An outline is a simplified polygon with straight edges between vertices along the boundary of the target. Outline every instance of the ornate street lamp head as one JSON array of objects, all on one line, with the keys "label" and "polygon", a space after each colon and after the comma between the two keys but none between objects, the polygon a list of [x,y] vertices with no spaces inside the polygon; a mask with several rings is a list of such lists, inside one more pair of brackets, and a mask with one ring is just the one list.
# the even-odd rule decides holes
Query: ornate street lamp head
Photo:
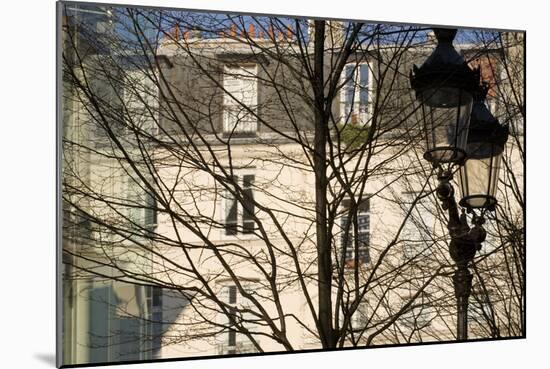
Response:
[{"label": "ornate street lamp head", "polygon": [[461,167],[459,176],[462,198],[459,203],[463,207],[471,209],[477,208],[493,210],[497,202],[495,195],[498,182],[498,177],[502,159],[502,154],[509,134],[508,127],[501,125],[497,119],[490,112],[485,104],[486,95],[488,89],[483,85],[475,96],[475,102],[472,110],[466,150],[467,158],[465,165]]},{"label": "ornate street lamp head", "polygon": [[438,42],[437,47],[420,67],[414,65],[410,75],[411,85],[416,93],[416,97],[420,104],[427,146],[424,158],[435,165],[442,163],[462,163],[466,156],[466,143],[473,96],[479,85],[479,70],[472,70],[461,55],[454,48],[452,43],[457,32],[457,29],[434,28],[434,32]]}]

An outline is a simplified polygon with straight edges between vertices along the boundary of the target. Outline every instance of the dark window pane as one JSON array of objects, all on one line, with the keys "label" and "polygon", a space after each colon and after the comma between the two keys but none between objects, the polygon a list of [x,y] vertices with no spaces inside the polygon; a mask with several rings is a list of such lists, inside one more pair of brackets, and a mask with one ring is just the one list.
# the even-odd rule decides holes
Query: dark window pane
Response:
[{"label": "dark window pane", "polygon": [[119,340],[118,345],[112,345],[110,348],[110,355],[113,360],[139,360],[141,348],[140,345],[140,320],[135,318],[123,318],[119,320],[120,328],[120,332],[114,332],[113,337],[115,341]]},{"label": "dark window pane", "polygon": [[[365,199],[357,206],[356,219],[353,219],[352,209],[350,209],[351,205],[352,205],[350,200],[343,200],[342,205],[344,212],[340,220],[341,228],[341,237],[342,253],[346,261],[352,261],[357,259],[363,262],[369,261],[370,224],[370,208],[369,199]],[[355,227],[357,227],[357,240],[355,240]],[[351,219],[357,222],[355,224],[349,219]],[[357,246],[357,255],[355,254],[356,250]]]},{"label": "dark window pane", "polygon": [[254,175],[244,175],[243,178],[243,188],[245,189],[250,188],[254,185],[254,181],[255,177]]},{"label": "dark window pane", "polygon": [[367,232],[359,232],[358,235],[358,239],[359,247],[364,247],[364,248],[368,247],[369,243],[369,233]]},{"label": "dark window pane", "polygon": [[360,82],[359,80],[360,88],[360,103],[361,107],[365,107],[367,105],[368,99],[368,83],[369,69],[368,64],[361,64],[359,67],[359,72]]},{"label": "dark window pane", "polygon": [[150,194],[146,193],[145,197],[146,199],[145,220],[145,225],[147,226],[156,225],[157,223],[156,199]]},{"label": "dark window pane", "polygon": [[[161,322],[162,320],[162,311],[155,311],[157,312],[153,312],[152,316],[152,320],[156,323],[157,322]],[[156,325],[153,327],[155,331],[155,329],[160,328],[160,323],[159,325]]]},{"label": "dark window pane", "polygon": [[235,346],[236,344],[236,331],[234,329],[230,329],[229,331],[228,344],[230,346]]},{"label": "dark window pane", "polygon": [[[233,327],[235,323],[235,318],[236,310],[234,307],[230,307],[229,310],[229,323],[230,327],[228,333],[228,345],[231,346],[235,346],[236,344],[236,331]],[[231,291],[231,287],[235,288],[235,293],[236,295],[236,290],[235,286],[231,286],[229,291]],[[231,292],[230,293],[231,296]]]},{"label": "dark window pane", "polygon": [[236,286],[230,286],[228,287],[229,293],[229,304],[235,304],[237,301],[237,290]]},{"label": "dark window pane", "polygon": [[254,233],[255,226],[255,222],[253,221],[244,221],[243,224],[243,233],[246,234],[250,234]]},{"label": "dark window pane", "polygon": [[94,288],[90,290],[89,294],[90,313],[88,317],[89,321],[89,347],[89,352],[90,362],[104,362],[109,360],[108,352],[109,346],[109,330],[110,302],[111,289],[107,287],[103,287],[99,288]]},{"label": "dark window pane", "polygon": [[346,250],[346,252],[349,251],[350,241],[350,235],[352,235],[351,231],[350,233],[351,228],[349,224],[349,218],[346,213],[346,215],[342,216],[340,220],[341,232],[341,242],[342,248]]},{"label": "dark window pane", "polygon": [[254,215],[255,207],[254,209],[253,191],[252,187],[255,179],[254,175],[245,175],[243,178],[243,190],[244,194],[243,205],[243,233],[253,233],[254,229]]},{"label": "dark window pane", "polygon": [[[225,231],[226,235],[236,235],[237,233],[238,212],[237,209],[237,201],[233,194],[228,191],[227,196],[225,203]],[[238,177],[234,176],[232,179],[234,183],[238,183]]]},{"label": "dark window pane", "polygon": [[355,82],[353,77],[355,65],[346,65],[344,69],[345,82],[344,89],[344,100],[345,104],[351,106],[351,105],[353,101],[354,90],[354,86]]},{"label": "dark window pane", "polygon": [[237,235],[237,224],[236,222],[234,223],[226,223],[225,228],[225,234],[228,235]]},{"label": "dark window pane", "polygon": [[158,287],[153,287],[153,307],[161,307],[162,305],[162,289]]}]

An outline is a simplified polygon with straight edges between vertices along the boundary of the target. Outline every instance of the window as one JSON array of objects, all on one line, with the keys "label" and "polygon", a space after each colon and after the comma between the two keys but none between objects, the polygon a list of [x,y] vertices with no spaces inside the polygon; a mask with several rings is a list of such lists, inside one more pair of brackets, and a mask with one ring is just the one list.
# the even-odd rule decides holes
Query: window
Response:
[{"label": "window", "polygon": [[71,214],[74,219],[73,225],[76,232],[75,239],[76,237],[80,238],[81,243],[85,245],[90,243],[94,238],[94,225],[92,220],[89,215],[84,212],[76,210],[74,214]]},{"label": "window", "polygon": [[[343,209],[342,215],[340,219],[342,257],[344,258],[346,266],[354,266],[356,262],[361,263],[367,263],[370,259],[369,251],[370,233],[370,203],[369,199],[364,199],[355,210],[351,208],[352,205],[350,200],[344,200],[342,205]],[[357,240],[355,240],[355,228],[357,228]]]},{"label": "window", "polygon": [[[245,334],[239,333],[240,326],[241,327],[252,332],[251,325],[252,315],[242,311],[250,307],[248,300],[242,298],[238,290],[236,285],[227,285],[222,287],[221,299],[227,306],[228,316],[222,312],[221,323],[227,327],[222,334],[221,342],[218,346],[218,350],[219,354],[234,354],[256,352],[255,346],[250,342]],[[244,284],[243,288],[248,288]]]},{"label": "window", "polygon": [[[236,186],[234,188],[234,193],[228,190],[225,197],[225,235],[237,235],[238,233],[247,234],[253,234],[255,229],[254,212],[255,211],[254,202],[253,189],[255,177],[253,174],[244,174],[242,175],[236,175],[232,177],[233,182]],[[239,194],[241,198],[239,202]]]},{"label": "window", "polygon": [[158,118],[156,118],[158,110],[157,108],[158,104],[156,92],[158,89],[154,82],[150,80],[146,71],[138,71],[130,70],[125,72],[124,79],[125,87],[123,90],[123,105],[121,108],[121,116],[127,121],[128,129],[128,139],[131,140],[135,139],[134,135],[137,134],[144,143],[149,142],[144,138],[150,135],[154,136],[158,134],[156,122]]},{"label": "window", "polygon": [[235,306],[237,302],[237,290],[236,286],[228,286],[228,302],[231,306],[229,308],[229,315],[230,327],[228,331],[228,354],[234,354],[235,352],[236,340],[237,332],[235,328],[230,325],[234,324],[236,313],[236,308]]},{"label": "window", "polygon": [[[124,88],[116,81],[121,76],[107,76],[105,73],[97,72],[95,68],[85,69],[86,76],[89,80],[89,92],[93,100],[88,101],[84,102],[85,108],[90,114],[90,139],[96,148],[103,148],[111,146],[113,142],[108,132],[110,130],[118,140],[124,139],[126,135],[126,130],[124,96]],[[99,109],[94,106],[93,99],[99,104]]]},{"label": "window", "polygon": [[344,67],[342,75],[342,88],[340,92],[340,111],[342,123],[350,123],[364,125],[368,123],[369,118],[369,90],[371,82],[371,73],[369,64],[366,61],[361,63],[349,63]]},{"label": "window", "polygon": [[127,179],[127,189],[129,210],[128,211],[128,218],[138,230],[140,226],[150,232],[153,232],[157,225],[157,205],[155,197],[150,193],[149,189],[144,186],[143,182],[139,181],[141,185],[135,182],[133,178],[129,177]]},{"label": "window", "polygon": [[157,223],[157,203],[155,197],[148,192],[145,192],[145,198],[144,219],[144,225],[149,231],[153,231],[156,227]]},{"label": "window", "polygon": [[151,346],[152,358],[159,358],[162,345],[163,323],[163,313],[162,306],[163,299],[162,292],[162,288],[155,286],[149,286],[146,290],[146,294],[150,317],[150,324]]},{"label": "window", "polygon": [[223,85],[225,92],[223,100],[223,133],[227,136],[255,136],[257,129],[257,120],[256,116],[257,110],[257,67],[254,65],[231,67],[227,66],[224,68]]},{"label": "window", "polygon": [[[354,331],[361,331],[366,329],[368,322],[369,324],[368,305],[366,301],[366,296],[364,301],[363,299],[359,304],[356,309],[350,317],[349,322],[347,326],[341,328],[348,330],[350,329]],[[341,311],[340,316],[340,320],[341,324],[344,324],[344,315],[345,317],[344,311]]]}]

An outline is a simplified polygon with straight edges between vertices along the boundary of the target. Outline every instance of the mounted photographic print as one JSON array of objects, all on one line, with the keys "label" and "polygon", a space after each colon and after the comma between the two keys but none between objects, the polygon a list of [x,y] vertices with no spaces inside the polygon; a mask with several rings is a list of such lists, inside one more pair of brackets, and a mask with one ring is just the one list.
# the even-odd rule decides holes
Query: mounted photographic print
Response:
[{"label": "mounted photographic print", "polygon": [[525,337],[525,32],[288,16],[232,13],[76,2],[58,2],[58,366],[72,366],[268,354]]}]

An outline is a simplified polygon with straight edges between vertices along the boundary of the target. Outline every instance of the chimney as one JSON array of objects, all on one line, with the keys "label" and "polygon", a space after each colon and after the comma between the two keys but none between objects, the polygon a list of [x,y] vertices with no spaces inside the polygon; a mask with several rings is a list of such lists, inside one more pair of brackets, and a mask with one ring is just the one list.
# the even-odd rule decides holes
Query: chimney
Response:
[{"label": "chimney", "polygon": [[180,36],[180,29],[179,25],[175,25],[172,31],[172,36],[174,39],[179,40]]},{"label": "chimney", "polygon": [[236,37],[237,35],[237,28],[235,24],[232,24],[230,28],[230,33],[231,37]]},{"label": "chimney", "polygon": [[286,37],[288,40],[292,40],[293,38],[293,30],[289,27],[286,32]]},{"label": "chimney", "polygon": [[249,25],[248,34],[250,38],[254,38],[255,36],[255,29],[254,24],[250,23],[252,24]]}]

